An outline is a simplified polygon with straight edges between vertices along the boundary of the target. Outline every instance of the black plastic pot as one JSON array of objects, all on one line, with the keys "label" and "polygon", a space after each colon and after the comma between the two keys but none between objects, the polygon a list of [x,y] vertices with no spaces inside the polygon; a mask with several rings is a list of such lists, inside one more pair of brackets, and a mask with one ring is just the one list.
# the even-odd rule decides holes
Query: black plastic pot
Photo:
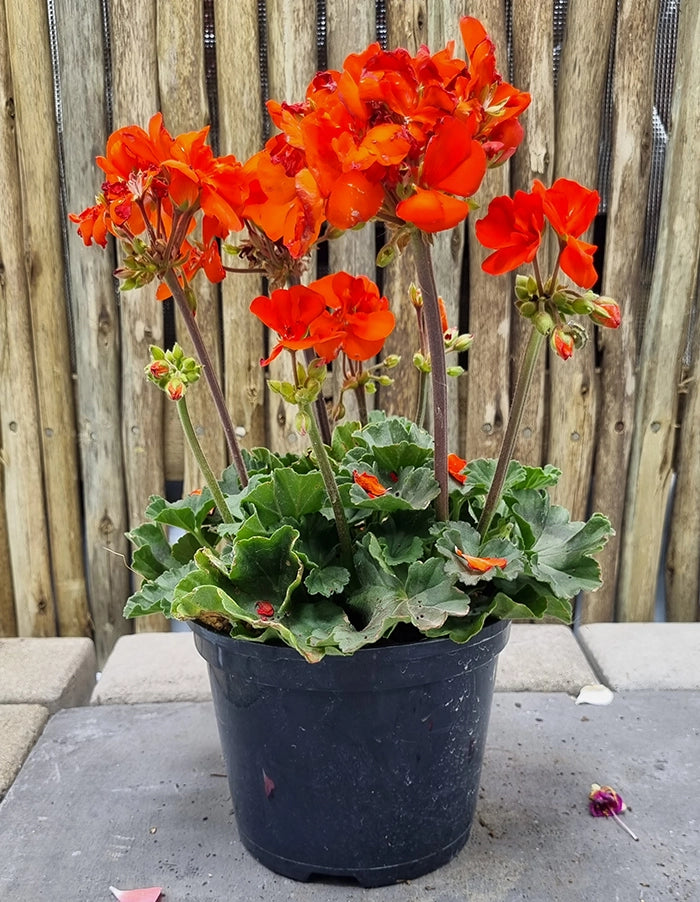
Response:
[{"label": "black plastic pot", "polygon": [[234,809],[243,845],[262,863],[277,873],[302,881],[316,875],[353,878],[368,887],[414,878],[448,862],[467,841],[476,804],[498,655],[508,640],[509,622],[499,622],[489,626],[464,646],[445,639],[362,649],[351,657],[329,656],[311,665],[292,649],[231,639],[192,623],[196,647],[208,664],[215,708]]}]

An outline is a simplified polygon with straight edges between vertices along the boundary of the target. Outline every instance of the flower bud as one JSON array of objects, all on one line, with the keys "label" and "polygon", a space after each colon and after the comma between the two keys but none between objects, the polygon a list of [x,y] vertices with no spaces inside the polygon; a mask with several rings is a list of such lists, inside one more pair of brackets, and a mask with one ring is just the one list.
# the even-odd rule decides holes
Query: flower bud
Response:
[{"label": "flower bud", "polygon": [[376,263],[378,267],[383,268],[391,263],[396,255],[396,248],[391,244],[387,244],[377,253]]},{"label": "flower bud", "polygon": [[183,397],[185,388],[185,384],[179,377],[175,377],[169,380],[165,388],[170,399],[174,401],[180,401]]},{"label": "flower bud", "polygon": [[532,322],[535,328],[543,335],[548,335],[554,327],[554,321],[550,314],[544,311],[540,311],[532,316]]},{"label": "flower bud", "polygon": [[396,367],[399,363],[401,359],[399,355],[393,354],[387,356],[382,362],[383,366],[387,368],[392,368]]},{"label": "flower bud", "polygon": [[380,386],[387,387],[395,383],[391,377],[384,375],[376,377],[376,380]]},{"label": "flower bud", "polygon": [[422,293],[420,289],[416,284],[412,282],[409,287],[409,297],[412,304],[415,308],[419,308],[423,306]]},{"label": "flower bud", "polygon": [[446,368],[446,372],[447,376],[457,378],[465,373],[466,371],[464,368],[458,365],[454,365]]},{"label": "flower bud", "polygon": [[537,311],[537,304],[531,300],[522,300],[516,302],[516,307],[521,316],[528,318],[532,317]]},{"label": "flower bud", "polygon": [[601,297],[592,305],[593,309],[589,316],[596,324],[610,328],[618,328],[621,322],[621,313],[618,304],[612,299],[608,297]]},{"label": "flower bud", "polygon": [[415,352],[413,359],[413,364],[420,372],[429,373],[431,372],[431,367],[429,359],[426,356],[419,352]]},{"label": "flower bud", "polygon": [[572,356],[575,346],[574,336],[566,329],[558,326],[552,333],[550,339],[550,343],[553,350],[564,360],[568,359]]},{"label": "flower bud", "polygon": [[581,297],[574,300],[571,305],[574,313],[581,315],[588,315],[592,313],[595,306],[592,301],[585,297]]},{"label": "flower bud", "polygon": [[364,387],[367,394],[372,394],[376,393],[376,386],[373,381],[368,381]]},{"label": "flower bud", "polygon": [[459,352],[463,352],[469,350],[473,342],[474,336],[470,333],[464,333],[457,336],[452,343],[452,350]]},{"label": "flower bud", "polygon": [[146,373],[155,381],[157,382],[170,373],[170,367],[164,360],[154,360],[146,369]]},{"label": "flower bud", "polygon": [[529,300],[537,294],[537,283],[533,276],[517,275],[515,281],[515,293],[517,298],[524,301]]}]

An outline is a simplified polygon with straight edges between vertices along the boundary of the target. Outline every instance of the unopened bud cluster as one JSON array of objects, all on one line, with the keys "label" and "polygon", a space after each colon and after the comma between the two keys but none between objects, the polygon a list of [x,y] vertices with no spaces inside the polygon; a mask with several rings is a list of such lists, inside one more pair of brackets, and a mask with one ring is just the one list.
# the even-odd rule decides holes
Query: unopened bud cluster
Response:
[{"label": "unopened bud cluster", "polygon": [[179,344],[175,343],[172,349],[165,351],[154,345],[150,346],[151,361],[145,369],[147,378],[164,391],[171,400],[178,401],[183,398],[188,385],[198,381],[201,373],[201,366],[191,357],[187,357]]},{"label": "unopened bud cluster", "polygon": [[[295,374],[296,378],[295,384],[286,381],[274,380],[269,380],[267,384],[271,391],[278,394],[289,403],[299,405],[307,405],[313,403],[320,395],[322,386],[327,374],[326,362],[320,358],[315,358],[306,367],[301,363],[297,361]],[[306,422],[302,416],[297,424],[298,432],[306,432]]]},{"label": "unopened bud cluster", "polygon": [[516,307],[520,315],[530,320],[534,328],[542,334],[549,337],[551,347],[563,359],[568,359],[575,349],[583,348],[587,340],[587,335],[582,326],[567,320],[570,315],[588,316],[595,324],[615,329],[620,325],[621,317],[619,306],[612,298],[599,296],[589,289],[582,294],[569,287],[557,286],[550,296],[543,296],[539,293],[537,283],[533,276],[517,275],[515,283]]}]

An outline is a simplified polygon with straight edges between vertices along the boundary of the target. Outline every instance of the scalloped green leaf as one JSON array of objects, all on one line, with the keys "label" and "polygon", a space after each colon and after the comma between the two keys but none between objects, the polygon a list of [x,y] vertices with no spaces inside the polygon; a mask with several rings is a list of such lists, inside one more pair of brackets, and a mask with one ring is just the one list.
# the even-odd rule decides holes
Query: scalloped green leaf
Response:
[{"label": "scalloped green leaf", "polygon": [[190,494],[174,502],[169,502],[157,495],[151,496],[145,512],[146,518],[155,522],[175,527],[191,533],[196,533],[200,528],[214,505],[211,494],[205,487],[200,494]]},{"label": "scalloped green leaf", "polygon": [[327,597],[342,592],[347,585],[350,579],[350,573],[346,568],[332,565],[324,567],[316,567],[308,574],[304,580],[304,584],[310,595],[320,595]]},{"label": "scalloped green leaf", "polygon": [[126,538],[136,546],[132,554],[132,568],[147,580],[154,580],[162,573],[183,563],[175,558],[162,526],[148,522],[140,525],[126,534]]},{"label": "scalloped green leaf", "polygon": [[[522,552],[508,540],[498,537],[490,539],[482,545],[479,533],[475,528],[464,522],[451,522],[438,533],[435,548],[446,560],[445,571],[456,576],[463,585],[472,586],[496,579],[514,580],[524,569],[524,562]],[[470,570],[465,560],[455,552],[456,547],[469,556],[478,557],[503,558],[507,561],[506,567],[494,567],[484,572]]]},{"label": "scalloped green leaf", "polygon": [[299,522],[303,517],[321,511],[327,503],[327,494],[321,473],[317,470],[306,473],[299,473],[289,468],[282,468],[273,471],[271,479],[258,485],[246,495],[244,505],[249,511],[254,511],[265,526],[276,525],[286,521]]},{"label": "scalloped green leaf", "polygon": [[185,575],[192,571],[195,566],[193,561],[180,567],[164,571],[155,579],[144,582],[138,591],[131,596],[127,601],[124,608],[123,615],[127,619],[150,614],[159,613],[163,614],[167,617],[173,617],[172,608],[173,594],[177,585]]}]

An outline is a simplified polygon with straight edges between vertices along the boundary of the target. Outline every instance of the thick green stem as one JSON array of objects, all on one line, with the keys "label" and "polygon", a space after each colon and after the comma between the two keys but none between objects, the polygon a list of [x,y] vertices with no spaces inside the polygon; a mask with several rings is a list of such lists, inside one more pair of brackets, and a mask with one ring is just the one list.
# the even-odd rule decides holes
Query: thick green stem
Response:
[{"label": "thick green stem", "polygon": [[494,476],[478,526],[479,535],[484,539],[500,499],[508,467],[511,460],[525,405],[540,350],[545,337],[537,329],[533,328],[523,358],[506,430],[500,451]]},{"label": "thick green stem", "polygon": [[420,369],[419,374],[418,396],[416,408],[415,423],[421,428],[425,428],[425,424],[427,412],[428,391],[430,379],[428,373]]},{"label": "thick green stem", "polygon": [[215,504],[224,522],[233,523],[233,518],[214,474],[207,460],[196,434],[190,418],[185,397],[182,397],[177,403],[177,410],[185,437],[212,495]]},{"label": "thick green stem", "polygon": [[416,231],[412,241],[415,254],[418,281],[422,293],[431,365],[431,375],[433,410],[434,460],[435,477],[440,488],[440,493],[437,500],[436,511],[438,520],[447,520],[448,516],[447,416],[447,380],[443,333],[430,249],[424,236],[420,231]]},{"label": "thick green stem", "polygon": [[332,506],[343,560],[348,569],[352,570],[353,564],[350,534],[337,483],[334,476],[329,459],[310,404],[302,404],[299,409],[306,414],[309,425],[309,438]]},{"label": "thick green stem", "polygon": [[248,482],[248,476],[230,415],[207,348],[195,319],[195,315],[188,302],[183,289],[175,273],[171,270],[165,274],[165,280],[185,321],[195,349],[195,353],[202,367],[223,428],[229,450],[242,486],[246,486]]}]

